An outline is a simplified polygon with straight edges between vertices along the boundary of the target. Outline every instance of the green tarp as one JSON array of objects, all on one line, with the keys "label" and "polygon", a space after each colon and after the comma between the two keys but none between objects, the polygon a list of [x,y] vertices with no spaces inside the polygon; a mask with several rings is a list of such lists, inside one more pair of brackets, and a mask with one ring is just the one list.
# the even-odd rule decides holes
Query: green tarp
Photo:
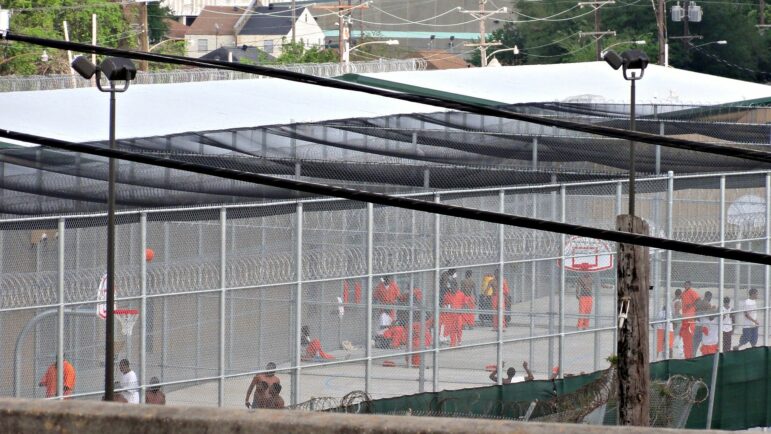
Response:
[{"label": "green tarp", "polygon": [[[572,392],[595,379],[599,372],[552,382],[546,380],[518,383],[500,386],[490,386],[412,395],[371,401],[370,409],[374,414],[403,414],[408,412],[419,415],[451,415],[496,418],[515,418],[524,414],[529,402],[536,400],[548,400],[553,397],[553,387],[559,395]],[[771,374],[769,348],[762,347],[736,352],[730,352],[719,355],[716,392],[711,429],[736,430],[771,426],[771,403],[769,399]],[[688,360],[670,360],[651,363],[651,379],[665,380],[674,375],[679,374],[700,379],[709,386],[711,382],[714,356],[706,356]],[[706,428],[708,399],[693,406],[686,427],[698,429]]]}]

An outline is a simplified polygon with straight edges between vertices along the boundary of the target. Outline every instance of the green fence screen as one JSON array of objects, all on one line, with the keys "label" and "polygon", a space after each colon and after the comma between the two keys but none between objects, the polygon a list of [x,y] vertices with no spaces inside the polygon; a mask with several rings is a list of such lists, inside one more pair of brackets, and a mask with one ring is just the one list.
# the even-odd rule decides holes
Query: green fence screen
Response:
[{"label": "green fence screen", "polygon": [[[547,380],[515,383],[510,385],[481,387],[431,393],[424,393],[392,398],[371,401],[370,412],[380,414],[448,415],[493,418],[516,418],[524,414],[530,401],[551,399],[555,390],[558,395],[570,393],[598,378],[599,372],[557,380],[553,383]],[[735,430],[771,426],[771,401],[768,396],[771,391],[771,367],[768,347],[761,347],[741,351],[719,354],[715,400],[711,428],[716,429]],[[715,356],[705,356],[688,360],[669,360],[651,363],[651,378],[665,381],[671,376],[678,374],[700,379],[710,386]],[[702,429],[707,427],[708,399],[692,407],[686,428]]]}]

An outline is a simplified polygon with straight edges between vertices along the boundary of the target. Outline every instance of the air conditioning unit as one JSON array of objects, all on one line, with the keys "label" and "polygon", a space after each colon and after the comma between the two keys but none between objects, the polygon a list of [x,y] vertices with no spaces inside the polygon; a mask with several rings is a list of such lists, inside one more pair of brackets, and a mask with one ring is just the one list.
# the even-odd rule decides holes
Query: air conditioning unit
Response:
[{"label": "air conditioning unit", "polygon": [[691,22],[701,22],[703,13],[701,6],[696,5],[693,1],[688,6],[688,20]]},{"label": "air conditioning unit", "polygon": [[673,22],[679,22],[683,20],[684,16],[684,9],[680,6],[679,2],[678,4],[672,6],[671,9],[671,18]]}]

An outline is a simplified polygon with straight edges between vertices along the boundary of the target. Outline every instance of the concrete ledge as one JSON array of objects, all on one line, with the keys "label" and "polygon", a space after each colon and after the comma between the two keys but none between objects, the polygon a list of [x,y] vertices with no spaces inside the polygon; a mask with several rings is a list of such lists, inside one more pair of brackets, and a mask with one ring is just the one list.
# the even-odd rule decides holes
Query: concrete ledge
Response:
[{"label": "concrete ledge", "polygon": [[248,433],[261,434],[287,433],[292,434],[342,434],[365,433],[379,434],[466,433],[480,434],[505,432],[521,434],[551,434],[556,433],[605,434],[615,432],[634,434],[649,434],[665,432],[680,433],[717,433],[717,431],[668,430],[639,428],[602,427],[581,425],[526,423],[505,421],[397,416],[358,415],[272,410],[254,411],[197,407],[181,407],[121,404],[85,401],[49,401],[0,398],[0,433],[115,434],[244,434]]}]

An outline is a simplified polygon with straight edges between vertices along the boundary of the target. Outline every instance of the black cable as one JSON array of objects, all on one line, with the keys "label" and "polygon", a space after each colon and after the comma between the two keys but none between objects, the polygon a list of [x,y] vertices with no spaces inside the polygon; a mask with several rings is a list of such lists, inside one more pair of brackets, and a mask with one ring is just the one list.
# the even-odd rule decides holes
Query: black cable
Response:
[{"label": "black cable", "polygon": [[706,256],[767,265],[771,265],[771,255],[707,245],[698,244],[618,231],[601,229],[571,224],[467,208],[406,197],[398,197],[384,194],[257,174],[234,169],[220,168],[149,155],[70,142],[6,130],[0,130],[0,137],[31,143],[72,152],[78,152],[180,170],[308,193],[382,205],[486,222],[537,230],[638,245]]},{"label": "black cable", "polygon": [[483,105],[457,101],[449,98],[402,93],[352,83],[334,79],[320,77],[262,66],[192,58],[125,50],[16,34],[8,32],[5,39],[65,50],[129,58],[149,61],[236,71],[261,75],[292,81],[344,90],[360,92],[406,101],[473,113],[515,120],[603,136],[628,140],[651,144],[767,163],[771,163],[771,153],[757,150],[692,141],[611,127],[594,125],[518,113]]}]

